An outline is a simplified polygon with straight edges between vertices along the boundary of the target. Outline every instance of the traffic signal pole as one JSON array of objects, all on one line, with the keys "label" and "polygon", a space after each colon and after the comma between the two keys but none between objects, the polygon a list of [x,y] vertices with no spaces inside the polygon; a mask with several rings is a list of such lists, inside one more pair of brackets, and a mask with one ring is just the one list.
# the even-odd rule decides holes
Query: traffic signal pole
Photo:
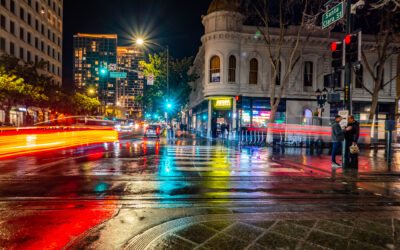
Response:
[{"label": "traffic signal pole", "polygon": [[[349,114],[352,114],[351,85],[351,61],[349,60],[345,60],[345,76],[344,80],[345,84],[344,89],[344,108],[349,111]],[[347,0],[346,3],[346,32],[347,34],[351,34],[352,30],[351,29],[352,25],[351,24],[351,0]],[[342,164],[343,168],[348,168],[349,162],[349,155],[348,148],[349,144],[348,146],[345,139],[343,143],[342,154]],[[347,52],[345,48],[344,48],[345,53]],[[345,42],[343,46],[346,46]],[[345,54],[345,59],[347,55]]]}]

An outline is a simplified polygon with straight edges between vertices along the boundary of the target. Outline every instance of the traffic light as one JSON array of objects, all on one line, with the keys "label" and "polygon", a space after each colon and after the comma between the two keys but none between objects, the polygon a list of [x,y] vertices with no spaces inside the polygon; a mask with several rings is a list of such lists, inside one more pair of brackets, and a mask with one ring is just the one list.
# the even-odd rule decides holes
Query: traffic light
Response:
[{"label": "traffic light", "polygon": [[351,63],[353,63],[361,61],[361,32],[358,32],[358,33],[347,35],[345,39],[346,47],[346,62]]},{"label": "traffic light", "polygon": [[333,42],[331,46],[332,54],[332,67],[336,69],[344,66],[343,63],[343,42]]},{"label": "traffic light", "polygon": [[103,68],[100,69],[100,74],[102,75],[106,75],[107,73],[107,69]]},{"label": "traffic light", "polygon": [[243,96],[239,95],[235,97],[236,101],[236,106],[237,108],[241,108],[242,106],[242,97]]}]

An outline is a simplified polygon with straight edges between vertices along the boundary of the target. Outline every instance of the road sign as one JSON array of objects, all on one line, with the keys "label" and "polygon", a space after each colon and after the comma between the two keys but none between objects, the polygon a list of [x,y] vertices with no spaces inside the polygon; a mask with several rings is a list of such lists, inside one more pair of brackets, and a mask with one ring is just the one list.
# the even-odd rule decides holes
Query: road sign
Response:
[{"label": "road sign", "polygon": [[336,22],[342,18],[343,18],[344,14],[343,6],[344,6],[342,1],[341,3],[340,3],[325,13],[323,14],[322,21],[322,27],[323,29],[327,27]]},{"label": "road sign", "polygon": [[338,115],[342,117],[343,118],[341,122],[340,123],[341,127],[343,128],[347,127],[348,123],[348,121],[349,111],[347,110],[340,110],[339,112],[338,110]]},{"label": "road sign", "polygon": [[109,66],[109,71],[116,71],[117,69],[117,65],[115,64],[109,64],[108,68]]},{"label": "road sign", "polygon": [[154,75],[148,75],[147,78],[147,85],[154,85]]},{"label": "road sign", "polygon": [[127,78],[127,73],[123,72],[110,72],[110,78]]}]

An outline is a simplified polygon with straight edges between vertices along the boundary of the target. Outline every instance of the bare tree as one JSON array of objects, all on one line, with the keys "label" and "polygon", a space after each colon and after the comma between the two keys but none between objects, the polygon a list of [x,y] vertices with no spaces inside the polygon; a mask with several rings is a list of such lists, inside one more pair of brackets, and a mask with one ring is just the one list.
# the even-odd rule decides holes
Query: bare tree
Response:
[{"label": "bare tree", "polygon": [[[292,73],[295,66],[301,58],[302,51],[306,43],[312,32],[316,30],[316,22],[320,19],[321,11],[321,1],[315,0],[281,0],[277,1],[267,0],[249,0],[244,3],[250,16],[255,16],[260,34],[265,42],[265,46],[269,62],[271,66],[271,78],[269,84],[269,90],[271,110],[270,122],[275,122],[277,111],[282,98],[289,84],[289,78]],[[284,53],[288,55],[288,59],[285,65],[281,64],[281,55]]]},{"label": "bare tree", "polygon": [[367,47],[375,59],[373,62],[369,61],[367,57],[366,52],[362,49],[362,63],[373,80],[373,86],[370,88],[361,82],[363,87],[372,97],[372,102],[369,117],[370,121],[374,118],[379,100],[379,94],[384,87],[393,82],[397,77],[397,75],[385,82],[384,79],[384,71],[386,62],[395,55],[400,53],[400,47],[397,40],[399,36],[400,26],[400,8],[398,8],[399,0],[378,0],[365,7],[365,11],[363,11],[356,17],[361,18],[365,21],[364,26],[364,30],[374,33],[374,43],[372,47]]}]

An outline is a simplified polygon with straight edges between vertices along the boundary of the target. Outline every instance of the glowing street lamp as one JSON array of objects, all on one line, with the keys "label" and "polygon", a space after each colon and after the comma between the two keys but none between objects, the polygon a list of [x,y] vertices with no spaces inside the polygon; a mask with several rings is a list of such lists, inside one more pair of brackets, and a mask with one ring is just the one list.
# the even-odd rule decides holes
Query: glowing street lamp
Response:
[{"label": "glowing street lamp", "polygon": [[94,89],[89,89],[88,91],[89,95],[90,93],[91,95],[95,93]]},{"label": "glowing street lamp", "polygon": [[144,40],[141,38],[140,38],[136,40],[136,44],[139,45],[143,45],[144,44]]}]

